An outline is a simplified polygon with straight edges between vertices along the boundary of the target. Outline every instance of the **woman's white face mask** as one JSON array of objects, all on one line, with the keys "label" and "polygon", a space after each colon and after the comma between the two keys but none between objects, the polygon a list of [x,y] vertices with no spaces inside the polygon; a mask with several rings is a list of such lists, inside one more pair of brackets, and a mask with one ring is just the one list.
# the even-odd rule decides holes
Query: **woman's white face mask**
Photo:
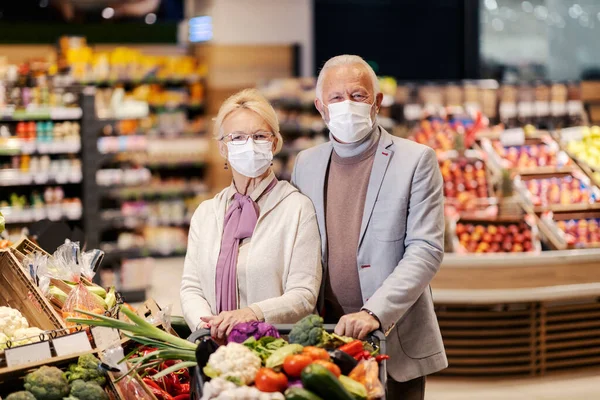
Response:
[{"label": "woman's white face mask", "polygon": [[243,175],[252,178],[260,177],[269,167],[273,159],[273,143],[270,142],[266,143],[256,144],[250,137],[244,145],[235,145],[230,142],[227,143],[228,153],[228,160],[232,167],[238,172]]},{"label": "woman's white face mask", "polygon": [[330,131],[337,140],[346,143],[354,143],[359,141],[366,137],[373,129],[374,123],[371,117],[372,104],[346,100],[342,102],[334,103],[327,105],[329,112],[329,121],[327,125]]}]

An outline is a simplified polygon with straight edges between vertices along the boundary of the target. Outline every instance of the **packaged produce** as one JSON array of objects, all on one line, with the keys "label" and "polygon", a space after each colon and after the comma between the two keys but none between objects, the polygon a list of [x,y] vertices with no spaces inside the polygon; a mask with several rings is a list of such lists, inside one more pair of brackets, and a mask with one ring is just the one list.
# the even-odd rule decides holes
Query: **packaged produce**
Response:
[{"label": "packaged produce", "polygon": [[368,398],[378,398],[384,396],[385,390],[379,379],[379,368],[378,363],[374,360],[362,360],[350,374],[349,378],[364,385],[366,389]]}]

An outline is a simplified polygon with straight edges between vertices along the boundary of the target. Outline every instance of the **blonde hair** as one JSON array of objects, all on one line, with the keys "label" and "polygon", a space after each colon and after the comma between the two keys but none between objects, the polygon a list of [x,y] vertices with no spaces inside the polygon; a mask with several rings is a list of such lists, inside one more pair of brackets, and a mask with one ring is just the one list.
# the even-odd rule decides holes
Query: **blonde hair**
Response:
[{"label": "blonde hair", "polygon": [[256,89],[245,89],[227,98],[221,106],[214,123],[214,138],[220,141],[224,135],[222,129],[223,121],[232,113],[240,109],[247,109],[259,115],[266,123],[277,138],[277,142],[274,153],[277,154],[281,149],[283,145],[283,140],[279,128],[279,123],[277,115],[275,111],[267,99]]},{"label": "blonde hair", "polygon": [[379,81],[376,74],[373,69],[362,57],[355,55],[346,55],[341,55],[331,58],[325,63],[318,76],[316,87],[316,96],[322,103],[323,85],[325,71],[333,67],[351,65],[359,65],[366,69],[371,81],[373,90],[373,95],[375,96],[380,92]]}]

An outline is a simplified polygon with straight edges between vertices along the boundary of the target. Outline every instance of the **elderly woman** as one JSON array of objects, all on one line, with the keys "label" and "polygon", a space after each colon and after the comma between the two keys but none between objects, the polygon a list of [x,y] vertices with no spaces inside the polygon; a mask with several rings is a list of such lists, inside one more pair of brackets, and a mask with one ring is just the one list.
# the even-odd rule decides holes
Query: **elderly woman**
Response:
[{"label": "elderly woman", "polygon": [[274,153],[280,151],[282,144],[276,113],[268,102],[256,89],[246,89],[228,98],[221,107],[216,118],[214,130],[220,153],[225,159],[225,169],[231,168],[233,179],[231,185],[212,198],[200,204],[192,218],[181,288],[181,300],[184,316],[191,329],[210,327],[213,337],[223,339],[237,322],[264,321],[271,323],[294,323],[314,311],[321,282],[322,272],[319,235],[314,208],[310,200],[287,182],[277,180],[271,168]]}]

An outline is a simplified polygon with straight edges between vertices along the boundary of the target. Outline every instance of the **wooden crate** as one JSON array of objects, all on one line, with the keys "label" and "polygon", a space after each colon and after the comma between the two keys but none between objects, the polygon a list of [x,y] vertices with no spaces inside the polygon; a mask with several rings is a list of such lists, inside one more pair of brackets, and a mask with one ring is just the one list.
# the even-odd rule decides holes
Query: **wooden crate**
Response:
[{"label": "wooden crate", "polygon": [[[525,219],[521,218],[498,217],[494,218],[468,218],[462,217],[452,220],[449,225],[449,233],[452,239],[452,251],[457,253],[466,254],[471,254],[461,244],[456,230],[459,223],[466,224],[481,225],[487,228],[488,225],[503,226],[508,226],[512,224],[519,224],[524,221],[529,226],[531,233],[531,241],[532,247],[529,252],[539,253],[541,250],[541,244],[539,238],[539,231],[535,222],[535,219],[528,214]],[[490,254],[499,254],[497,252]]]},{"label": "wooden crate", "polygon": [[19,261],[11,249],[0,251],[0,305],[8,306],[19,310],[29,322],[30,326],[34,326],[44,330],[64,330],[66,326],[63,321],[50,304],[35,284],[31,281],[22,268]]},{"label": "wooden crate", "polygon": [[564,249],[587,248],[600,248],[600,243],[589,243],[585,245],[574,243],[569,243],[563,231],[558,226],[557,222],[562,221],[588,219],[600,219],[600,210],[590,210],[586,211],[575,211],[577,212],[568,211],[545,213],[540,216],[541,223],[545,225],[544,235],[553,248],[561,250]]},{"label": "wooden crate", "polygon": [[567,172],[559,172],[540,174],[524,174],[516,178],[514,184],[516,190],[519,194],[524,206],[527,211],[539,214],[545,211],[583,211],[593,209],[600,209],[600,201],[584,203],[568,204],[535,204],[529,191],[526,186],[528,181],[539,179],[564,178],[570,176],[575,179],[578,179],[588,186],[597,199],[600,199],[600,189],[593,184],[587,176],[577,169]]},{"label": "wooden crate", "polygon": [[[67,370],[69,365],[72,364],[77,363],[78,357],[86,353],[80,353],[78,354],[53,358],[53,359],[12,368],[5,368],[0,375],[0,396],[5,396],[13,392],[23,390],[23,379],[25,375],[42,366],[54,366],[62,370]],[[104,388],[111,400],[126,399],[123,395],[109,378],[107,378],[108,385]]]},{"label": "wooden crate", "polygon": [[34,242],[28,238],[24,237],[18,242],[12,246],[15,250],[21,259],[26,255],[31,254],[35,252],[38,252],[42,254],[50,256],[50,254],[43,249]]},{"label": "wooden crate", "polygon": [[[504,158],[496,151],[495,147],[499,141],[498,139],[483,138],[480,143],[481,148],[487,153],[490,161],[490,167],[498,173],[503,169],[507,169],[513,174],[519,174],[523,175],[534,174],[542,174],[564,172],[568,172],[573,171],[574,163],[565,151],[563,151],[555,140],[547,133],[540,133],[535,135],[527,137],[523,146],[547,145],[556,152],[556,157],[562,161],[562,165],[552,166],[520,167],[511,165],[509,161]],[[521,147],[519,146],[508,146],[511,147]]]}]

